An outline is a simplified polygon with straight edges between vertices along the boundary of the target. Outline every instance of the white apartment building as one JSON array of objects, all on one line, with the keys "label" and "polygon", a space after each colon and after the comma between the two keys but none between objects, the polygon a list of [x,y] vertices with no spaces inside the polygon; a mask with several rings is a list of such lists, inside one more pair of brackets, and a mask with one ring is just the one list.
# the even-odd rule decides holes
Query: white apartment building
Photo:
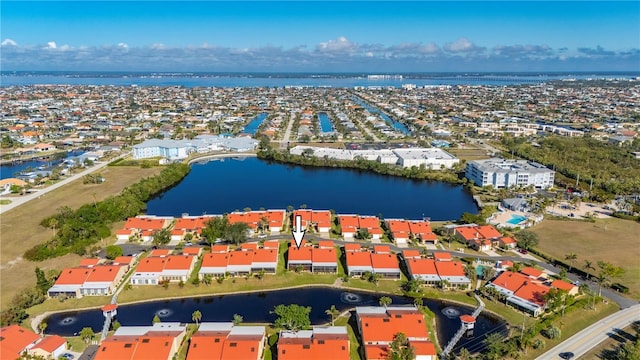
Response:
[{"label": "white apartment building", "polygon": [[497,158],[472,161],[467,162],[465,170],[465,176],[479,186],[492,186],[496,188],[505,188],[521,186],[525,187],[531,185],[539,189],[545,189],[553,187],[555,171],[549,169],[543,165],[535,162],[523,160],[508,160]]}]

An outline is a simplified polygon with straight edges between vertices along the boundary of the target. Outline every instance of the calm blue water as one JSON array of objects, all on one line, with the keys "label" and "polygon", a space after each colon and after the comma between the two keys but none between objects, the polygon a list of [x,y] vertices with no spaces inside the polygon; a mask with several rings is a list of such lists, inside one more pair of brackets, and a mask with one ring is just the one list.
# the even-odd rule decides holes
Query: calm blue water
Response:
[{"label": "calm blue water", "polygon": [[310,74],[299,76],[257,76],[197,74],[163,74],[143,73],[137,74],[107,73],[23,73],[3,72],[0,78],[0,86],[16,86],[40,84],[80,85],[149,86],[221,87],[273,87],[296,86],[329,87],[379,86],[384,87],[400,87],[404,84],[414,84],[418,86],[455,85],[488,85],[497,86],[539,83],[555,80],[568,79],[609,78],[607,79],[623,78],[627,79],[639,75],[635,73],[605,74],[558,74],[554,73],[544,74],[436,74],[416,76],[407,75],[402,79],[369,80],[366,75],[359,75],[355,74],[347,76],[328,75],[316,76]]},{"label": "calm blue water", "polygon": [[258,128],[267,117],[269,115],[265,112],[264,112],[258,115],[248,124],[244,128],[242,132],[250,135],[254,135]]},{"label": "calm blue water", "polygon": [[382,215],[387,218],[420,219],[425,216],[435,220],[458,220],[463,212],[477,213],[477,208],[470,194],[461,186],[438,182],[419,181],[346,169],[306,167],[267,162],[256,158],[238,160],[228,159],[203,163],[193,163],[191,172],[179,184],[147,203],[147,214],[178,217],[185,212],[191,215],[220,214],[247,207],[256,210],[262,207],[268,209],[285,209],[290,205],[296,208],[303,204],[314,209],[332,209],[342,214],[354,213],[364,215]]},{"label": "calm blue water", "polygon": [[329,118],[327,114],[323,112],[319,113],[318,114],[318,118],[320,123],[321,131],[324,133],[335,131],[334,130],[332,123]]},{"label": "calm blue water", "polygon": [[510,224],[516,225],[522,222],[523,221],[527,220],[527,218],[523,216],[517,215],[512,215],[511,219],[510,219],[506,222]]},{"label": "calm blue water", "polygon": [[373,114],[378,114],[387,124],[391,126],[396,130],[401,132],[406,135],[410,133],[406,127],[402,124],[392,119],[383,112],[376,108],[371,106],[367,103],[356,97],[353,97],[353,100],[360,105]]},{"label": "calm blue water", "polygon": [[[162,321],[192,323],[192,313],[198,309],[202,314],[202,322],[211,321],[231,321],[234,314],[242,315],[245,322],[271,323],[275,321],[275,316],[269,312],[277,305],[294,303],[312,308],[310,316],[311,323],[315,325],[325,324],[331,320],[324,312],[334,304],[339,311],[345,311],[356,306],[378,306],[380,296],[390,296],[394,305],[413,304],[412,299],[394,295],[370,293],[322,287],[310,287],[297,289],[269,291],[231,295],[223,295],[184,299],[166,300],[118,306],[116,319],[124,326],[140,326],[151,325],[153,317],[158,314]],[[91,327],[95,332],[101,331],[104,319],[100,309],[54,314],[48,318],[46,333],[64,336],[70,336],[87,326]],[[460,324],[459,316],[463,314],[471,314],[474,309],[431,299],[425,299],[424,304],[435,313],[439,340],[442,345],[454,335]],[[498,331],[503,332],[507,329],[503,321],[482,314],[478,317],[475,327],[475,337],[470,339],[463,338],[457,346],[474,346],[482,341],[483,335]],[[454,316],[446,316],[450,310],[458,314]],[[235,281],[245,281],[241,277]],[[139,288],[133,291],[143,291]]]},{"label": "calm blue water", "polygon": [[59,164],[65,159],[78,156],[83,154],[85,152],[82,150],[75,150],[70,152],[64,157],[58,159],[52,160],[32,160],[19,163],[3,165],[0,166],[0,179],[12,178],[17,176],[20,172],[31,169],[32,170],[36,170],[42,166],[50,168]]}]

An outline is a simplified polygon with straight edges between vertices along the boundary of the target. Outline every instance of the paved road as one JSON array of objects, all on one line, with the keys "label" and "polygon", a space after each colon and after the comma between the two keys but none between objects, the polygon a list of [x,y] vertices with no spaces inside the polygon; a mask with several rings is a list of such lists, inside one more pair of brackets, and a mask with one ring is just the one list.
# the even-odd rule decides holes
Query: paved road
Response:
[{"label": "paved road", "polygon": [[581,331],[545,353],[536,359],[543,360],[560,359],[559,354],[565,352],[572,352],[576,359],[583,355],[616,332],[616,330],[622,329],[634,322],[640,320],[640,305],[636,305],[615,313]]},{"label": "paved road", "polygon": [[61,187],[86,175],[101,169],[106,166],[111,162],[115,160],[123,157],[129,154],[129,152],[127,152],[114,159],[103,162],[95,163],[95,165],[56,183],[52,185],[29,194],[17,197],[4,197],[3,199],[11,200],[10,204],[0,206],[0,214],[8,211],[25,203],[33,200],[45,195],[51,191]]},{"label": "paved road", "polygon": [[284,135],[280,143],[280,149],[287,149],[287,147],[289,143],[290,136],[293,124],[295,121],[295,111],[291,111],[290,114],[290,118],[287,125]]}]

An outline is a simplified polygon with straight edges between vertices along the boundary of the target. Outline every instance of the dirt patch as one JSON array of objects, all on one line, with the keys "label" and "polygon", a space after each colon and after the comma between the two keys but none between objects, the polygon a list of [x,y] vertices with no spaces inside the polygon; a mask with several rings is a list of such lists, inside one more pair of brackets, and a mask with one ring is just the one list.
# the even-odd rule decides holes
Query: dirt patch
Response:
[{"label": "dirt patch", "polygon": [[[75,255],[71,255],[38,263],[20,260],[26,250],[53,237],[53,230],[42,227],[38,224],[43,218],[55,214],[58,209],[64,206],[68,206],[74,209],[84,204],[101,200],[109,196],[119,194],[125,187],[137,182],[142,178],[158,174],[163,168],[155,167],[145,169],[138,167],[107,167],[100,171],[106,181],[101,184],[83,184],[80,179],[58,189],[52,191],[42,198],[36,199],[3,213],[0,222],[0,308],[5,309],[12,297],[21,290],[35,285],[35,279],[34,270],[36,265],[46,270],[51,269],[56,269],[60,270],[65,267],[77,265],[79,257]],[[105,245],[116,239],[105,240]]]}]

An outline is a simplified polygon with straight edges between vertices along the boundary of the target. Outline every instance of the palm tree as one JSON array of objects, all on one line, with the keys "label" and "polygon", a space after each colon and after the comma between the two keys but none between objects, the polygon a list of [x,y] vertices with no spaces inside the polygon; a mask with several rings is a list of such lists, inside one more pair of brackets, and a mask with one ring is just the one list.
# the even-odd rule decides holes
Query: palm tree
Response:
[{"label": "palm tree", "polygon": [[192,320],[198,325],[199,322],[202,318],[202,314],[199,310],[195,310],[192,314]]},{"label": "palm tree", "polygon": [[38,328],[40,331],[41,336],[44,337],[45,335],[45,331],[48,326],[47,322],[46,321],[42,321],[38,324]]},{"label": "palm tree", "polygon": [[238,325],[243,322],[243,316],[242,316],[238,314],[234,314],[233,316],[233,320],[232,321],[234,325]]},{"label": "palm tree", "polygon": [[595,270],[595,268],[593,265],[592,261],[586,260],[585,259],[585,263],[584,267],[587,273],[587,280],[589,280],[591,276],[591,275],[589,272],[589,270]]},{"label": "palm tree", "polygon": [[568,271],[571,272],[572,267],[574,262],[577,258],[577,255],[574,253],[570,253],[565,255],[564,259],[569,261],[570,266]]},{"label": "palm tree", "polygon": [[337,309],[336,309],[335,305],[332,305],[329,310],[328,308],[325,312],[331,319],[331,325],[334,326],[334,322],[336,318],[340,315],[340,311]]},{"label": "palm tree", "polygon": [[392,303],[392,299],[391,298],[386,296],[382,296],[379,300],[379,302],[380,306],[384,306],[385,308],[391,304]]},{"label": "palm tree", "polygon": [[390,345],[390,349],[389,351],[388,358],[392,360],[409,360],[415,358],[415,349],[409,343],[408,339],[404,333],[400,332],[395,335],[393,341]]}]

